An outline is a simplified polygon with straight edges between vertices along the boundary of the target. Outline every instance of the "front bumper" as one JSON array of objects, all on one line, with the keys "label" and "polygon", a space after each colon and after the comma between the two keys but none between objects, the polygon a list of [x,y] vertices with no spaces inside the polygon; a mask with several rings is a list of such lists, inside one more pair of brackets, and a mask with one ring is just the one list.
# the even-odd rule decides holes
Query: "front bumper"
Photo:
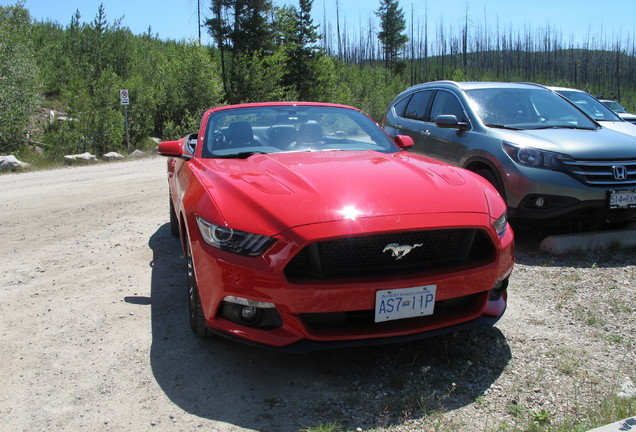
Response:
[{"label": "front bumper", "polygon": [[522,166],[511,162],[500,169],[507,173],[504,183],[509,217],[513,219],[544,220],[566,220],[570,219],[605,220],[620,222],[636,218],[636,209],[609,209],[609,189],[630,190],[635,188],[627,186],[606,187],[595,187],[589,186],[562,172]]},{"label": "front bumper", "polygon": [[238,342],[257,347],[296,354],[306,354],[317,351],[336,349],[358,348],[372,346],[409,343],[456,332],[482,327],[490,327],[495,325],[503,315],[506,309],[506,301],[501,299],[493,304],[491,309],[500,311],[499,315],[484,314],[471,320],[448,326],[405,335],[380,337],[376,338],[339,340],[318,340],[302,339],[285,346],[276,346],[247,339],[242,335],[213,328],[209,329],[215,334],[229,339]]},{"label": "front bumper", "polygon": [[[290,282],[284,275],[285,267],[299,250],[318,239],[328,239],[352,234],[352,223],[330,222],[296,228],[260,257],[245,257],[217,250],[207,245],[193,231],[192,250],[196,276],[207,327],[213,332],[247,343],[289,351],[302,352],[341,346],[361,346],[419,339],[475,326],[494,324],[505,311],[506,303],[505,284],[514,264],[513,232],[509,228],[502,239],[489,230],[494,247],[490,255],[480,262],[457,267],[400,275]],[[418,287],[436,284],[437,290],[435,313],[429,316],[374,323],[375,292],[381,290]],[[227,309],[224,300],[229,296],[275,305],[281,324],[276,327],[259,328],[249,323],[242,323],[223,312]],[[432,220],[424,221],[415,216],[404,216],[392,219],[374,218],[360,223],[359,231],[364,234],[386,231],[387,226],[394,228],[396,223],[407,230],[425,226],[446,226],[441,223],[448,222],[448,215],[435,215],[436,223]],[[466,214],[463,226],[488,228],[490,222],[485,215]],[[495,294],[491,292],[495,287],[500,287]]]}]

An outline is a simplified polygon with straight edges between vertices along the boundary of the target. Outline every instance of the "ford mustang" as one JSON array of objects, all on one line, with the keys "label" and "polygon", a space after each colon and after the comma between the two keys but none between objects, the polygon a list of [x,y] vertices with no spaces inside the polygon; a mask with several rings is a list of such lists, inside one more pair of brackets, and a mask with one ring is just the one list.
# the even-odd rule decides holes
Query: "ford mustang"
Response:
[{"label": "ford mustang", "polygon": [[506,218],[506,206],[496,190],[477,174],[403,150],[414,143],[408,136],[389,137],[374,121],[356,108],[333,104],[280,102],[224,106],[208,110],[203,115],[200,130],[177,141],[161,142],[158,153],[167,156],[171,231],[180,237],[186,262],[190,325],[197,336],[219,334],[244,342],[289,351],[305,352],[324,348],[409,341],[477,326],[493,325],[506,310],[508,280],[514,264],[513,235]]}]

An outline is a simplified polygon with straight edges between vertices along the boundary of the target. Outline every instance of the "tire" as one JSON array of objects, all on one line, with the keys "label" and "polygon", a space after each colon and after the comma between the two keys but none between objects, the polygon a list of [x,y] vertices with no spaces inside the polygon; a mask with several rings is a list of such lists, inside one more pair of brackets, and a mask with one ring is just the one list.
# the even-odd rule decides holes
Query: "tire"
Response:
[{"label": "tire", "polygon": [[173,236],[179,236],[179,224],[172,199],[169,193],[169,197],[170,219],[170,226],[171,232]]},{"label": "tire", "polygon": [[194,270],[192,257],[188,239],[186,239],[186,252],[185,256],[187,273],[188,299],[189,313],[189,320],[192,330],[197,336],[204,337],[209,336],[210,332],[206,325],[199,294],[198,286]]},{"label": "tire", "polygon": [[487,180],[499,193],[504,200],[506,200],[505,194],[503,188],[494,172],[490,169],[482,169],[475,171],[475,173]]}]

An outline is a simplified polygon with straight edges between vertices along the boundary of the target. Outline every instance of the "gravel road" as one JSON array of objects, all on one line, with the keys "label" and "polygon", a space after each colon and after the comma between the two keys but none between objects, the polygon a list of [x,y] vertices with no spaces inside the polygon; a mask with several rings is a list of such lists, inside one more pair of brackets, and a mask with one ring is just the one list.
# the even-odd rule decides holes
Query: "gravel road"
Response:
[{"label": "gravel road", "polygon": [[531,421],[543,424],[580,417],[609,395],[618,394],[634,397],[636,378],[636,260],[633,252],[615,251],[552,257],[538,251],[535,233],[518,235],[516,267],[509,290],[509,310],[497,326],[427,340],[414,344],[325,352],[300,357],[249,347],[219,338],[201,340],[192,334],[188,325],[183,261],[177,240],[169,234],[165,160],[157,157],[142,160],[0,176],[0,428],[5,431],[236,431],[295,432],[332,422],[347,430],[445,430],[484,431]]}]

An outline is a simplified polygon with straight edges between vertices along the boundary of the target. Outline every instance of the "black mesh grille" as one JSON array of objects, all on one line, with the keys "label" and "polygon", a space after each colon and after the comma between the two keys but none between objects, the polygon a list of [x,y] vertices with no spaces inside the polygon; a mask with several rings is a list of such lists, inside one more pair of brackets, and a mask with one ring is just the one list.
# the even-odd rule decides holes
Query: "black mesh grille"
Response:
[{"label": "black mesh grille", "polygon": [[382,235],[336,239],[312,244],[298,253],[286,267],[285,274],[289,280],[306,279],[349,278],[392,275],[435,270],[490,260],[494,258],[494,248],[487,234],[477,229],[447,229],[437,230],[392,233]]}]

